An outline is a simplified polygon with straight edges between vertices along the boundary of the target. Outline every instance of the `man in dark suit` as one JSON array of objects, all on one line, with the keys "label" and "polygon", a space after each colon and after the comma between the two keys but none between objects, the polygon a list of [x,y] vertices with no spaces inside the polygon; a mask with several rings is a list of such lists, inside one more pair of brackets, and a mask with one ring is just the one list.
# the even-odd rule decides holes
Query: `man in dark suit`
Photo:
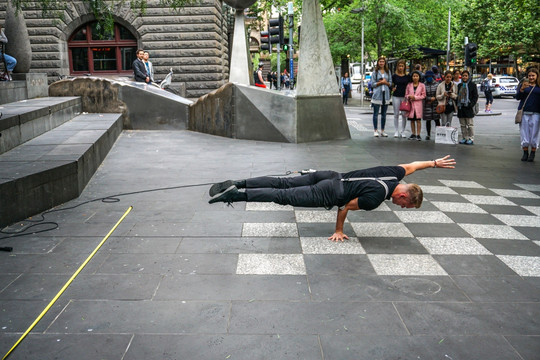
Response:
[{"label": "man in dark suit", "polygon": [[144,54],[144,50],[140,49],[136,52],[137,57],[138,58],[134,60],[132,67],[133,68],[135,81],[148,83],[150,82],[143,59]]}]

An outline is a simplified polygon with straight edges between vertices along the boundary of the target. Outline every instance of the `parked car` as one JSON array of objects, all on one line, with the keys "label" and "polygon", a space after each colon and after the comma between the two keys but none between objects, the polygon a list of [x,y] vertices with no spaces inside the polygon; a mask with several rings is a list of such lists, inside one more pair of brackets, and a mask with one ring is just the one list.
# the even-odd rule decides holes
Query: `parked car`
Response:
[{"label": "parked car", "polygon": [[[517,85],[518,87],[519,81],[517,78],[510,76],[494,76],[491,85],[493,89],[493,97],[510,96],[515,96]],[[484,96],[484,92],[480,90],[481,85],[481,81],[477,82],[478,91],[479,95],[483,97]]]}]

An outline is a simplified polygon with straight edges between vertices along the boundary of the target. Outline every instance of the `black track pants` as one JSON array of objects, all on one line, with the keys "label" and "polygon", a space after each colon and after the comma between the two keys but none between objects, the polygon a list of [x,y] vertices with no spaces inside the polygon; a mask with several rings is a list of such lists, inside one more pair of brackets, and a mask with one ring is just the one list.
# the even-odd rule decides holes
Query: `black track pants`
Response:
[{"label": "black track pants", "polygon": [[289,205],[303,207],[324,207],[329,208],[343,205],[343,187],[340,174],[333,171],[319,171],[309,174],[293,177],[263,177],[248,179],[246,181],[247,202],[273,202],[283,205]]}]

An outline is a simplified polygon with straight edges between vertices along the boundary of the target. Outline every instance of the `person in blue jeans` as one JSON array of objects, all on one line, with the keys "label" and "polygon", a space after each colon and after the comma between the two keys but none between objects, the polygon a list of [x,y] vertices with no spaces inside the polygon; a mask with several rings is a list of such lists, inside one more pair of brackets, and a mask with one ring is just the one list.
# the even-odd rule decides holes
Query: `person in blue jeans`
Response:
[{"label": "person in blue jeans", "polygon": [[341,79],[341,90],[343,94],[343,105],[347,105],[349,95],[351,88],[351,82],[348,71],[347,73],[346,71],[344,75]]},{"label": "person in blue jeans", "polygon": [[[386,121],[386,115],[390,99],[392,82],[386,59],[383,55],[377,61],[377,65],[371,76],[373,91],[371,102],[373,109],[373,114],[374,136],[377,137],[381,136],[384,137],[388,137],[384,130]],[[379,134],[378,130],[378,119],[379,109],[381,112],[381,130]]]},{"label": "person in blue jeans", "polygon": [[[4,76],[5,77],[0,80],[4,80],[11,81],[12,79],[11,74],[15,67],[17,63],[16,59],[13,57],[7,54],[3,53],[6,69],[6,72]],[[4,46],[3,44],[7,44],[8,40],[4,33],[4,32],[1,26],[0,27],[0,41],[2,44],[3,42],[2,47]]]}]

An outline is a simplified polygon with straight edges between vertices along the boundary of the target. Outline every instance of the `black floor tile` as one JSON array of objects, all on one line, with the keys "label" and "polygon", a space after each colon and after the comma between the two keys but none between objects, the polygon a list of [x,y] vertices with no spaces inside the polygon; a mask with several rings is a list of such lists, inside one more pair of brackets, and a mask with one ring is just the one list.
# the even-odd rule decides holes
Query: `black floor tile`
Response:
[{"label": "black floor tile", "polygon": [[470,235],[457,224],[448,223],[438,224],[407,223],[406,226],[411,232],[415,237],[470,237]]},{"label": "black floor tile", "polygon": [[540,246],[531,241],[527,240],[518,240],[496,239],[478,239],[477,241],[479,242],[492,253],[498,255],[508,255],[531,256],[540,256]]},{"label": "black floor tile", "polygon": [[489,214],[465,213],[447,212],[446,215],[452,219],[455,223],[480,224],[505,225],[500,220]]},{"label": "black floor tile", "polygon": [[318,274],[327,274],[362,275],[375,275],[375,272],[367,256],[362,254],[305,254],[304,259],[307,275]]},{"label": "black floor tile", "polygon": [[519,276],[510,276],[451,276],[455,282],[467,295],[472,300],[478,302],[540,302],[540,283],[535,286],[523,278]]},{"label": "black floor tile", "polygon": [[[317,237],[324,236],[328,237],[332,235],[335,231],[335,223],[298,223],[298,233],[300,237]],[[355,233],[350,223],[345,223],[343,230],[344,233],[350,236],[354,236]]]},{"label": "black floor tile", "polygon": [[446,270],[449,275],[493,275],[491,276],[500,275],[516,275],[516,273],[495,256],[491,255],[433,255],[434,259]]},{"label": "black floor tile", "polygon": [[511,344],[524,360],[536,360],[539,358],[540,350],[540,336],[505,336],[506,340]]},{"label": "black floor tile", "polygon": [[192,253],[207,253],[222,254],[251,253],[284,253],[286,254],[301,253],[302,251],[300,242],[298,238],[275,238],[253,237],[223,237],[199,238],[188,237],[183,238],[177,251],[179,253],[187,254]]}]

